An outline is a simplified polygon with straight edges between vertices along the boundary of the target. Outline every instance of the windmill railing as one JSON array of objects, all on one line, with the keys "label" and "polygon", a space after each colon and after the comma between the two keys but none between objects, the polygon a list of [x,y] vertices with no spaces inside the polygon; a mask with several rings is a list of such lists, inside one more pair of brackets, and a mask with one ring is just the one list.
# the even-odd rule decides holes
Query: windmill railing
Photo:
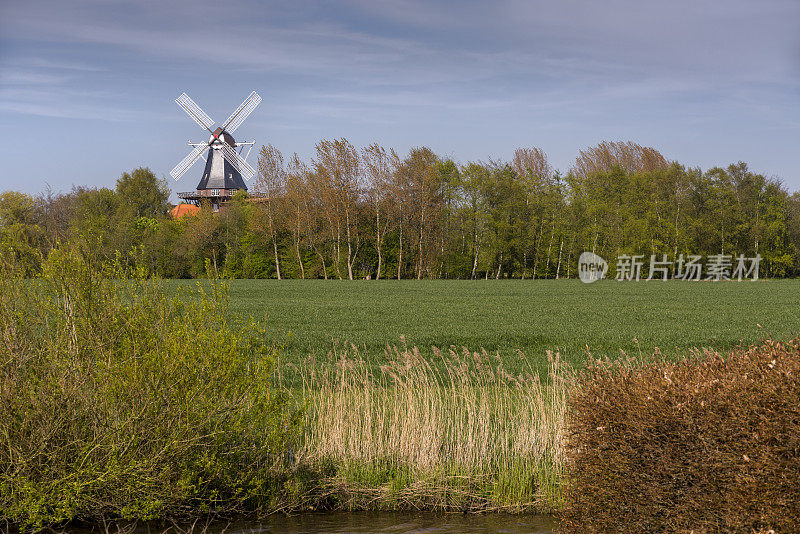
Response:
[{"label": "windmill railing", "polygon": [[[187,192],[181,192],[177,193],[177,197],[181,199],[214,198],[230,198],[235,192],[240,191],[235,189],[208,189],[206,190],[199,190]],[[258,199],[264,199],[268,196],[266,193],[256,192],[247,192],[248,197]]]}]

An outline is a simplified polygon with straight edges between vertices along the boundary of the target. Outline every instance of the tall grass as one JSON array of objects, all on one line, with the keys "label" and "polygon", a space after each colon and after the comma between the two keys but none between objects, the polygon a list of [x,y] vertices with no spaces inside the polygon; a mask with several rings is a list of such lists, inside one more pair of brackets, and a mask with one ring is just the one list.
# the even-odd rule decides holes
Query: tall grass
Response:
[{"label": "tall grass", "polygon": [[510,374],[499,356],[452,347],[444,352],[432,347],[432,358],[403,344],[386,348],[389,363],[375,370],[354,344],[337,345],[321,363],[310,358],[298,366],[283,366],[281,381],[306,404],[302,443],[297,459],[331,474],[321,482],[320,493],[333,501],[332,506],[350,509],[397,509],[547,511],[556,508],[560,499],[560,478],[564,463],[564,419],[567,396],[574,374],[557,353],[548,353],[549,372],[543,381],[522,352],[516,353],[526,373]]}]

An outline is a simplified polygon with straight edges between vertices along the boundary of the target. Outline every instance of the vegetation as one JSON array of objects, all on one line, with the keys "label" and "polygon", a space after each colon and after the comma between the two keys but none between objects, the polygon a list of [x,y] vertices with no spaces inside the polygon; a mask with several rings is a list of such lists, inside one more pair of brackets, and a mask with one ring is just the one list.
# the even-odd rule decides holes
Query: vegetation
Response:
[{"label": "vegetation", "polygon": [[[723,357],[715,352],[676,362],[594,364],[576,375],[557,353],[550,353],[545,376],[539,373],[538,358],[453,348],[428,354],[404,344],[388,347],[384,365],[377,366],[354,345],[334,344],[328,357],[276,364],[275,353],[261,324],[231,322],[226,287],[215,282],[176,290],[98,257],[95,241],[79,239],[55,248],[40,263],[40,278],[25,281],[24,258],[5,261],[0,282],[0,519],[29,530],[75,520],[170,519],[304,509],[430,509],[456,511],[564,511],[565,525],[578,531],[645,530],[665,523],[677,530],[795,529],[798,506],[796,495],[798,396],[799,342],[771,343]],[[763,282],[759,284],[699,285],[714,288],[755,287],[793,282]]]},{"label": "vegetation", "polygon": [[[556,354],[549,357],[549,372],[544,382],[532,367],[517,375],[510,374],[498,356],[467,350],[433,351],[433,363],[416,348],[391,347],[391,360],[376,375],[369,364],[360,358],[356,346],[337,347],[322,364],[312,360],[285,369],[281,381],[296,390],[307,406],[300,459],[318,472],[329,472],[320,482],[318,494],[340,509],[425,509],[455,511],[553,511],[560,505],[560,479],[564,463],[562,439],[566,401],[573,375]],[[526,363],[524,353],[515,357]]]},{"label": "vegetation", "polygon": [[540,148],[518,149],[512,161],[471,162],[461,166],[422,147],[401,158],[393,151],[373,144],[360,150],[342,139],[319,141],[313,159],[303,162],[295,155],[287,159],[273,146],[262,147],[258,161],[259,177],[251,187],[268,195],[258,202],[248,202],[244,193],[234,197],[219,216],[208,210],[175,221],[167,217],[169,190],[146,168],[123,174],[113,190],[76,188],[71,193],[31,196],[7,191],[0,198],[0,250],[25,261],[29,275],[39,272],[36,250],[45,256],[48,248],[81,234],[98,236],[100,252],[109,260],[144,269],[149,275],[170,278],[221,276],[236,278],[406,279],[575,278],[578,254],[589,249],[610,260],[612,277],[615,257],[624,254],[677,258],[682,254],[762,256],[761,277],[790,277],[800,275],[800,193],[790,194],[780,182],[750,171],[744,163],[703,171],[668,161],[655,149],[628,142],[605,143],[583,150],[565,175],[554,170]]},{"label": "vegetation", "polygon": [[800,527],[800,365],[800,339],[784,343],[768,342],[749,349],[739,349],[725,355],[710,350],[684,361],[641,364],[597,362],[583,371],[569,401],[566,496],[562,524],[568,531],[580,533],[631,532],[725,532],[736,533],[797,532]]},{"label": "vegetation", "polygon": [[245,328],[232,328],[227,310],[227,287],[216,284],[184,288],[176,297],[161,284],[97,259],[97,244],[79,240],[50,250],[37,280],[25,280],[17,262],[3,262],[0,313],[3,364],[0,370],[0,519],[28,530],[75,521],[173,519],[302,508],[397,509],[421,506],[451,510],[547,510],[558,506],[558,473],[564,458],[557,453],[569,373],[555,356],[550,381],[543,382],[529,365],[525,373],[510,375],[499,358],[486,353],[434,352],[444,365],[433,368],[416,348],[393,349],[393,360],[376,375],[352,345],[332,353],[328,362],[285,365],[276,377],[274,353],[261,326],[251,321]]},{"label": "vegetation", "polygon": [[645,282],[635,283],[603,281],[587,285],[575,280],[507,281],[307,281],[265,281],[235,280],[230,282],[231,312],[264,319],[271,336],[283,344],[281,360],[297,364],[313,352],[319,358],[332,349],[332,340],[349,341],[359,347],[361,357],[377,365],[387,362],[384,352],[387,343],[396,344],[403,335],[410,346],[418,346],[430,357],[429,347],[467,346],[475,350],[499,351],[505,366],[514,373],[526,371],[514,351],[523,350],[534,368],[546,373],[546,351],[560,351],[563,359],[580,368],[586,360],[587,345],[593,354],[618,357],[621,349],[630,355],[650,354],[657,349],[672,357],[685,354],[690,347],[712,347],[720,351],[742,344],[754,343],[766,336],[784,337],[800,331],[800,280],[781,280],[734,283]]},{"label": "vegetation", "polygon": [[95,242],[56,247],[41,264],[41,277],[27,282],[13,263],[3,262],[0,289],[0,519],[30,529],[76,520],[175,518],[205,514],[244,512],[269,508],[284,493],[285,453],[296,434],[297,419],[283,395],[271,387],[275,357],[258,324],[235,330],[228,325],[224,288],[196,289],[172,299],[158,283],[129,276],[133,273],[95,261]]}]

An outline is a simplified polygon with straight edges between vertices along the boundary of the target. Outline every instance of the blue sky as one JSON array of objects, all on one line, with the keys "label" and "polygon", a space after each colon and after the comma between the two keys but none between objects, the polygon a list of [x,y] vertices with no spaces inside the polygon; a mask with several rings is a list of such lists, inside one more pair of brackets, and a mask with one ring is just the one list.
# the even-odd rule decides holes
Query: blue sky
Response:
[{"label": "blue sky", "polygon": [[[122,2],[92,1],[15,2],[0,0],[0,126],[4,133],[0,188],[37,193],[48,184],[55,191],[68,190],[73,184],[112,186],[123,171],[147,165],[162,177],[187,153],[186,139],[203,139],[202,132],[173,101],[184,90],[219,123],[254,89],[265,99],[237,133],[237,138],[273,144],[286,153],[309,158],[318,139],[345,136],[358,146],[378,142],[405,154],[410,147],[425,145],[460,162],[510,157],[517,146],[540,146],[557,168],[567,172],[579,149],[606,140],[631,140],[660,149],[669,159],[704,168],[744,160],[755,170],[782,179],[792,191],[800,188],[800,0],[551,1],[441,2],[408,0],[319,2],[153,1]],[[177,184],[169,179],[174,191],[193,189],[203,168],[198,163]]]}]

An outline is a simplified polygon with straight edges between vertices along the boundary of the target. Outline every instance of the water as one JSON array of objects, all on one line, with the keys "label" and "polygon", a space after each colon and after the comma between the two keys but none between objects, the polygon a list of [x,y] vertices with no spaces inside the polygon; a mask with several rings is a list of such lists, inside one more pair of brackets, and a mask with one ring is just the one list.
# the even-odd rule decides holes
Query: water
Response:
[{"label": "water", "polygon": [[365,533],[408,534],[414,533],[425,534],[467,534],[490,533],[524,534],[551,534],[555,532],[556,524],[552,518],[540,516],[497,514],[474,515],[462,514],[406,513],[365,513],[354,513],[309,514],[271,519],[259,527],[247,526],[230,534],[268,533],[273,534],[348,534]]},{"label": "water", "polygon": [[[195,524],[193,529],[183,524],[179,529],[169,529],[170,533],[192,532],[196,534],[359,534],[364,533],[387,534],[470,534],[493,533],[516,534],[555,534],[557,525],[552,517],[544,516],[497,514],[476,515],[472,514],[451,514],[392,512],[367,512],[347,513],[337,512],[333,513],[310,513],[293,516],[271,516],[259,523],[248,522],[218,523],[207,525]],[[166,529],[151,525],[139,525],[136,529],[110,528],[109,533],[114,534],[118,531],[125,534],[156,534]]]}]

